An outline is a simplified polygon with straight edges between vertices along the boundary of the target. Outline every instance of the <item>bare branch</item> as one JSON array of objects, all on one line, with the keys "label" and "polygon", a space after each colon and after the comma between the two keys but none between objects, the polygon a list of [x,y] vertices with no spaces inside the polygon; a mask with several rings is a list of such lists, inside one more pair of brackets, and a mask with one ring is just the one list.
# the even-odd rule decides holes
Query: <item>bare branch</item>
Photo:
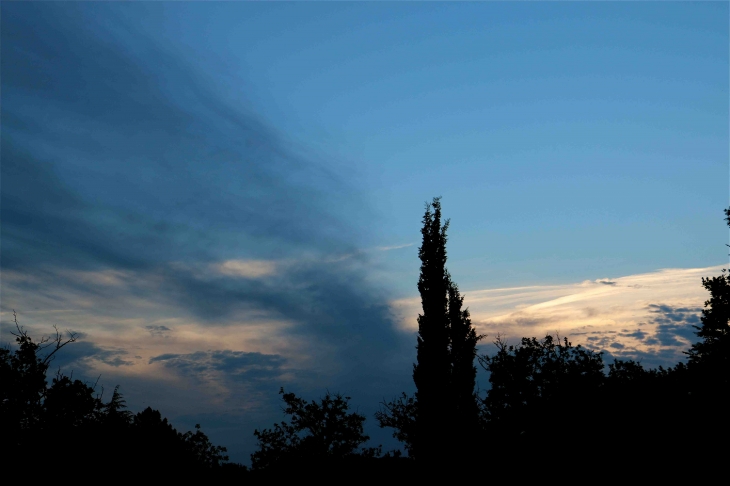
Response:
[{"label": "bare branch", "polygon": [[17,334],[11,331],[11,334],[17,337],[18,338],[27,338],[27,331],[24,330],[19,324],[17,319],[17,315],[15,310],[13,310],[14,322],[18,333]]},{"label": "bare branch", "polygon": [[66,331],[69,337],[67,340],[63,341],[63,336],[58,330],[57,326],[53,325],[56,334],[53,340],[48,345],[43,347],[54,346],[53,350],[43,359],[43,363],[48,364],[53,358],[56,352],[57,352],[66,345],[77,341],[77,334],[72,332],[69,330]]}]

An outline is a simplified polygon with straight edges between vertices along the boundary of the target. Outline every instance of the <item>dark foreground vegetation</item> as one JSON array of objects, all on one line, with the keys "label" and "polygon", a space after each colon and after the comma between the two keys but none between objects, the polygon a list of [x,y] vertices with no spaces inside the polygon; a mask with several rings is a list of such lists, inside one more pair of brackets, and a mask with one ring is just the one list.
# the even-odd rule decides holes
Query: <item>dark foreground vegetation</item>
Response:
[{"label": "dark foreground vegetation", "polygon": [[[307,401],[281,389],[287,419],[269,429],[255,431],[259,449],[251,456],[251,469],[229,462],[223,447],[213,445],[198,426],[195,432],[178,432],[158,411],[148,408],[136,414],[128,411],[117,388],[107,397],[96,386],[59,373],[49,381],[48,372],[53,356],[76,338],[59,334],[35,342],[16,321],[15,348],[0,349],[0,425],[2,432],[2,463],[13,469],[44,472],[64,471],[83,472],[87,480],[157,477],[251,482],[310,477],[323,481],[406,480],[422,475],[447,474],[452,478],[485,477],[491,480],[548,479],[579,481],[597,477],[618,480],[631,476],[671,479],[690,474],[696,477],[726,477],[730,434],[728,402],[730,395],[730,277],[727,273],[701,281],[709,293],[697,332],[698,342],[687,351],[688,361],[669,368],[647,369],[635,361],[604,362],[601,354],[552,336],[525,338],[513,346],[497,338],[495,355],[478,355],[476,345],[483,337],[476,334],[458,288],[445,268],[447,221],[442,225],[440,201],[436,198],[426,209],[423,221],[419,287],[423,310],[418,319],[417,361],[413,371],[416,393],[384,402],[375,418],[403,444],[404,452],[362,447],[370,439],[363,433],[366,417],[350,410],[349,397],[328,393],[318,401]],[[488,372],[490,387],[481,397],[476,390],[476,363]],[[730,226],[730,208],[725,213]]]}]

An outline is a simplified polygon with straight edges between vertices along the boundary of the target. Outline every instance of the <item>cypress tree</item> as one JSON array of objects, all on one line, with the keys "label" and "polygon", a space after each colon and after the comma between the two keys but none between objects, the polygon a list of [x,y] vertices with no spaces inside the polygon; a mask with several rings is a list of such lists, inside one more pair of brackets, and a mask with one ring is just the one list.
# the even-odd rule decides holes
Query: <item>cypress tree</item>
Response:
[{"label": "cypress tree", "polygon": [[413,445],[416,458],[432,465],[439,458],[452,458],[468,447],[468,436],[475,431],[478,420],[478,410],[474,393],[476,369],[473,363],[479,338],[471,324],[468,310],[462,310],[463,299],[456,284],[452,282],[445,265],[448,220],[442,224],[440,198],[434,198],[432,202],[426,204],[422,230],[422,245],[419,249],[421,268],[418,287],[421,296],[423,313],[418,316],[417,362],[414,366],[413,378],[416,386],[417,420]]},{"label": "cypress tree", "polygon": [[451,450],[460,455],[472,449],[470,445],[477,432],[479,411],[475,394],[476,376],[476,369],[474,362],[476,355],[476,344],[482,336],[477,335],[471,321],[468,309],[462,309],[463,299],[459,292],[457,285],[449,279],[448,296],[448,309],[450,340],[450,357],[451,371],[450,394],[453,418],[451,423],[454,446]]},{"label": "cypress tree", "polygon": [[417,389],[416,396],[418,407],[416,434],[414,448],[417,457],[429,463],[438,457],[441,449],[448,442],[446,420],[449,415],[447,400],[450,379],[449,334],[447,307],[448,278],[445,267],[446,257],[446,232],[449,222],[441,223],[441,210],[439,198],[435,198],[431,204],[427,203],[423,219],[422,236],[422,245],[419,250],[421,265],[418,287],[421,297],[423,313],[418,315],[417,362],[414,366],[413,378]]}]

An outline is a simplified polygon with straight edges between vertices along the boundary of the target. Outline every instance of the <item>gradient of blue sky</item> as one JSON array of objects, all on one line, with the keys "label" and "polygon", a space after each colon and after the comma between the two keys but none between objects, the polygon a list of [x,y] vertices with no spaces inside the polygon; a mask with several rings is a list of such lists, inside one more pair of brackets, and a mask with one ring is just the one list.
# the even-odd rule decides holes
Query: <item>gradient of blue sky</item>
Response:
[{"label": "gradient of blue sky", "polygon": [[722,210],[728,204],[728,3],[6,3],[2,4],[2,224],[0,341],[16,308],[23,324],[40,334],[53,323],[82,332],[83,340],[63,362],[80,373],[119,383],[132,407],[153,405],[185,427],[199,422],[241,462],[253,446],[251,431],[279,420],[276,392],[281,384],[312,398],[327,388],[347,392],[370,418],[370,433],[379,441],[389,434],[373,428],[372,413],[381,399],[412,388],[420,226],[424,201],[441,194],[446,217],[451,217],[448,269],[464,291],[480,332],[508,334],[572,333],[611,356],[641,358],[652,365],[675,363],[689,342],[704,297],[699,278],[716,273],[727,256]]},{"label": "gradient of blue sky", "polygon": [[454,217],[451,265],[468,285],[583,279],[599,274],[617,275],[669,266],[699,266],[714,262],[724,230],[716,225],[718,210],[727,202],[728,106],[727,4],[655,3],[282,4],[169,6],[148,22],[169,39],[180,39],[179,48],[228,74],[232,89],[282,132],[358,176],[359,185],[380,211],[369,233],[379,243],[411,242],[417,232],[422,200],[442,194],[447,214]]}]

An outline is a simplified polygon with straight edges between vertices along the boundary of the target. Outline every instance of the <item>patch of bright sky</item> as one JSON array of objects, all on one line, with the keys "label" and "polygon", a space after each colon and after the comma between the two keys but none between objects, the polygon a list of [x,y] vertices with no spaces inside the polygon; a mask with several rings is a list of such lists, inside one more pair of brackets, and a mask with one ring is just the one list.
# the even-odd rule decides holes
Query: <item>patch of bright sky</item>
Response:
[{"label": "patch of bright sky", "polygon": [[[379,212],[379,220],[355,222],[371,237],[362,247],[418,243],[424,201],[441,194],[446,217],[452,217],[449,269],[464,289],[613,277],[671,267],[706,267],[724,261],[726,232],[721,213],[728,200],[728,3],[489,3],[452,4],[240,3],[146,5],[142,23],[137,10],[118,7],[144,29],[165,38],[176,51],[230,93],[231,101],[253,108],[286,139],[305,148],[350,175]],[[404,295],[415,293],[418,264],[415,246],[383,253],[382,272]]]}]

